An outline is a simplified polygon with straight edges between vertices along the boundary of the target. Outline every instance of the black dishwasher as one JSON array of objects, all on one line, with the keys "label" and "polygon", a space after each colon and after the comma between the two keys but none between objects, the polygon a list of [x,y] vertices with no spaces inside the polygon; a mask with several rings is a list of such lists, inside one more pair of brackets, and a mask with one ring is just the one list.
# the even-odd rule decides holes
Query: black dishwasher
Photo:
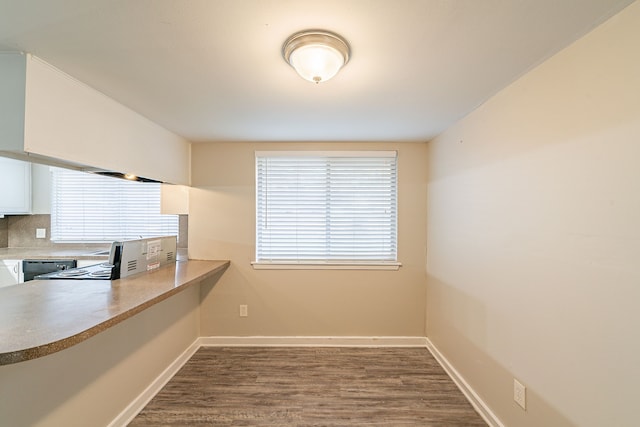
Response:
[{"label": "black dishwasher", "polygon": [[24,280],[25,282],[33,280],[35,276],[67,269],[76,268],[77,264],[77,260],[57,260],[44,259],[40,260],[23,260],[23,268]]}]

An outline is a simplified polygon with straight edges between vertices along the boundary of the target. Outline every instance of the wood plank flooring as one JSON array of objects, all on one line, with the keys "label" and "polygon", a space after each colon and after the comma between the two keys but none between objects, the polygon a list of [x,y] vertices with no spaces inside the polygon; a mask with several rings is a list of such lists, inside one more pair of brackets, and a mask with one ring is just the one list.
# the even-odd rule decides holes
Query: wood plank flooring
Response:
[{"label": "wood plank flooring", "polygon": [[487,426],[427,350],[419,348],[384,348],[232,347],[228,348],[201,348],[135,418],[130,426],[326,426]]}]

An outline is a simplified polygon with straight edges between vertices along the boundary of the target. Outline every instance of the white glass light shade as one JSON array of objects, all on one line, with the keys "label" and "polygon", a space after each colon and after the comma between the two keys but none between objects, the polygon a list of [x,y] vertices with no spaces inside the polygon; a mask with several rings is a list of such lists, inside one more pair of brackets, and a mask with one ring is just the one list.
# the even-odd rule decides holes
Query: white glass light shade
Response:
[{"label": "white glass light shade", "polygon": [[288,39],[283,46],[283,55],[285,59],[297,72],[302,77],[308,81],[318,83],[326,81],[335,76],[342,66],[348,62],[349,58],[349,47],[346,42],[338,35],[324,31],[314,30],[310,30],[295,34]]},{"label": "white glass light shade", "polygon": [[317,83],[326,81],[336,75],[339,70],[344,64],[344,58],[338,51],[330,47],[321,45],[308,45],[299,48],[293,51],[290,57],[290,63],[301,77],[309,81]]}]

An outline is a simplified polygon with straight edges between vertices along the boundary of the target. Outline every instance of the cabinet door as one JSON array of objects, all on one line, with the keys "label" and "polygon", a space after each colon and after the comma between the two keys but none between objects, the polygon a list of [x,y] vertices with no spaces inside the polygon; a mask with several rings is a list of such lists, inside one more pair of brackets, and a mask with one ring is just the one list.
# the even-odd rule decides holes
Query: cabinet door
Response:
[{"label": "cabinet door", "polygon": [[31,212],[31,164],[28,162],[24,162],[12,159],[0,157],[0,215],[5,214],[26,214]]},{"label": "cabinet door", "polygon": [[0,263],[0,287],[13,285],[21,283],[21,260],[2,260]]},{"label": "cabinet door", "polygon": [[50,206],[51,202],[51,168],[50,166],[33,163],[31,165],[31,214],[50,214],[51,210]]}]

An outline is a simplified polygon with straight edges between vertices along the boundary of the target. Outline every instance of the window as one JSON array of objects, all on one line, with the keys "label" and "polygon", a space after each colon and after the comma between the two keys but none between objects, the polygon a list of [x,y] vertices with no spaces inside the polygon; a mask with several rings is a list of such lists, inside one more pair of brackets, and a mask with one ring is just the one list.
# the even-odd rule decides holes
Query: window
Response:
[{"label": "window", "polygon": [[396,152],[256,152],[256,259],[255,268],[267,268],[280,266],[327,265],[337,268],[353,265],[364,265],[397,268],[397,193]]},{"label": "window", "polygon": [[88,173],[51,167],[52,176],[51,239],[57,242],[107,242],[115,240],[178,234],[178,217],[174,215],[160,215],[160,184],[136,182]]}]

